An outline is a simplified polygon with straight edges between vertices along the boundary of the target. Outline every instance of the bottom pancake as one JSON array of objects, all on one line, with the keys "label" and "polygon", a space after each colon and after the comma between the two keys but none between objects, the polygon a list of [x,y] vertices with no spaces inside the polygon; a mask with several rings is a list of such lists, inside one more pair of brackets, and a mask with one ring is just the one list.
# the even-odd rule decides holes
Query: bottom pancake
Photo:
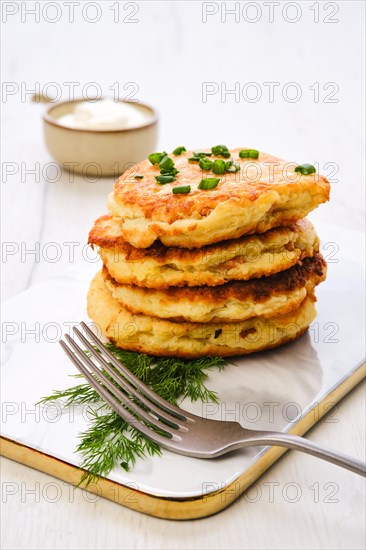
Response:
[{"label": "bottom pancake", "polygon": [[204,356],[230,356],[241,355],[272,348],[291,341],[302,335],[316,316],[314,295],[308,295],[297,309],[285,314],[268,318],[258,317],[235,323],[203,323],[175,322],[155,318],[141,314],[132,314],[113,298],[104,282],[102,274],[98,273],[91,283],[88,295],[88,314],[103,334],[117,346],[127,350],[136,351],[158,356],[172,356],[184,358],[194,358]]}]

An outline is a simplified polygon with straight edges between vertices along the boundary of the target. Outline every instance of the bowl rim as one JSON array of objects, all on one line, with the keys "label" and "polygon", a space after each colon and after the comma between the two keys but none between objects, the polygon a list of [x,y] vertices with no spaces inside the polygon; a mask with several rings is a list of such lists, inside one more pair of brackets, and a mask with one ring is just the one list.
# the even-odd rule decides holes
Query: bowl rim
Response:
[{"label": "bowl rim", "polygon": [[88,102],[93,101],[93,99],[101,100],[103,97],[101,98],[91,98],[87,99],[81,98],[72,100],[57,102],[51,105],[42,116],[44,122],[65,130],[76,132],[97,134],[112,134],[124,132],[129,132],[138,130],[142,130],[154,125],[158,122],[158,114],[155,108],[148,104],[138,101],[130,101],[118,100],[118,102],[134,105],[138,104],[150,110],[152,114],[152,118],[145,124],[141,124],[137,126],[121,129],[110,130],[106,129],[94,130],[96,129],[82,129],[69,127],[58,122],[56,118],[51,115],[51,110],[60,105]]}]

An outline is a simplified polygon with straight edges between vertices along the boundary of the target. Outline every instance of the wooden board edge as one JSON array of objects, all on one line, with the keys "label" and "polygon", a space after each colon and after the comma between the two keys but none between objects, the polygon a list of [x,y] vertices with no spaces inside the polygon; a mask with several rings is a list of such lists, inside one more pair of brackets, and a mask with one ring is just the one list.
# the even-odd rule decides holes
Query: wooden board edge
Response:
[{"label": "wooden board edge", "polygon": [[[97,483],[90,484],[87,488],[79,486],[84,490],[129,508],[158,518],[176,520],[185,520],[203,518],[214,514],[226,508],[248,489],[257,479],[287,451],[285,448],[271,447],[256,462],[234,481],[227,486],[223,486],[205,495],[184,499],[157,496],[137,490],[135,484],[123,485],[105,478],[100,478]],[[0,437],[0,455],[33,468],[75,486],[78,484],[83,471],[75,466],[5,437]],[[359,383],[366,377],[366,364],[364,363],[358,367],[311,410],[305,415],[288,431],[296,435],[303,435],[310,429]]]}]

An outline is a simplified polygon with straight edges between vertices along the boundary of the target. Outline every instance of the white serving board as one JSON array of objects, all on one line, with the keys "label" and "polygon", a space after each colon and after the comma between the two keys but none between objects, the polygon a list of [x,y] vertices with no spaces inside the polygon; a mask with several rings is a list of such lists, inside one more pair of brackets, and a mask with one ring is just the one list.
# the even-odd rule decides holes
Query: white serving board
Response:
[{"label": "white serving board", "polygon": [[[313,425],[317,420],[316,404],[322,402],[333,390],[352,378],[357,368],[364,360],[364,267],[359,251],[364,249],[362,234],[317,224],[324,254],[328,262],[328,278],[317,289],[317,305],[318,315],[309,332],[296,342],[271,351],[234,359],[222,372],[212,371],[207,385],[219,393],[220,405],[184,402],[183,406],[192,412],[229,420],[238,420],[245,427],[256,429],[290,430],[315,406]],[[57,343],[62,334],[70,332],[70,327],[86,319],[86,295],[89,283],[97,268],[95,263],[73,265],[66,273],[33,287],[5,303],[3,319],[2,412],[2,436],[12,442],[74,466],[80,465],[80,458],[75,452],[79,433],[88,427],[87,412],[75,409],[62,413],[60,408],[53,406],[43,409],[34,406],[41,396],[50,395],[52,390],[65,388],[76,383],[70,376],[76,371]],[[253,447],[210,461],[185,457],[164,451],[163,456],[138,460],[135,468],[128,473],[118,466],[107,478],[122,486],[129,486],[146,494],[167,499],[193,499],[228,486],[256,464],[268,448]]]}]

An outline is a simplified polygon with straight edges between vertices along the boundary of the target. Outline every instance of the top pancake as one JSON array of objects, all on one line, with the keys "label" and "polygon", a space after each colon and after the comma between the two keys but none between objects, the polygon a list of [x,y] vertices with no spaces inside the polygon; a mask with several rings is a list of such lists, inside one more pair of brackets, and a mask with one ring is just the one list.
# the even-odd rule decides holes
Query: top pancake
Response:
[{"label": "top pancake", "polygon": [[[189,162],[188,158],[192,156],[192,150],[178,156],[170,155],[179,171],[174,182],[163,185],[157,183],[155,177],[160,174],[159,165],[153,165],[146,159],[123,174],[117,181],[108,201],[110,213],[114,216],[119,216],[124,240],[137,248],[148,248],[158,239],[165,245],[186,248],[195,248],[252,233],[262,233],[272,228],[289,223],[304,217],[320,204],[328,200],[330,187],[326,178],[317,174],[305,175],[295,172],[296,164],[260,152],[258,159],[240,159],[238,154],[241,148],[230,150],[232,160],[240,164],[240,171],[219,176],[209,171],[202,171],[197,162]],[[221,179],[216,188],[209,190],[198,189],[198,185],[204,177],[216,177]],[[172,194],[172,187],[190,184],[191,190],[189,194]],[[135,179],[133,175],[137,173],[143,175],[143,179]],[[212,155],[209,160],[222,158]]]}]

